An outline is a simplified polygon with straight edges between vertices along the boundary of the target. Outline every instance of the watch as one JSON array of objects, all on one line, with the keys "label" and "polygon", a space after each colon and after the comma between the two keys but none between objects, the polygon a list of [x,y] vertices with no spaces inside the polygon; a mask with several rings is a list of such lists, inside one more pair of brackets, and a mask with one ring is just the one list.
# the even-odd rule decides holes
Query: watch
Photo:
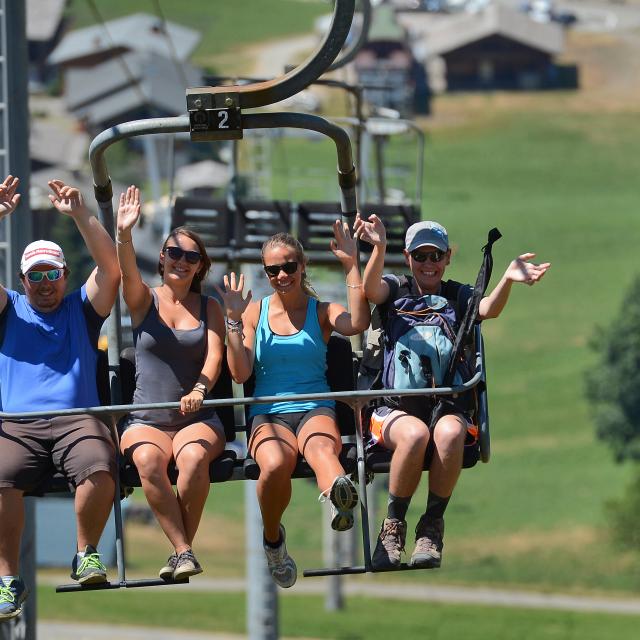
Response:
[{"label": "watch", "polygon": [[200,382],[196,382],[193,388],[193,390],[194,390],[202,392],[203,396],[206,396],[208,392],[206,385]]}]

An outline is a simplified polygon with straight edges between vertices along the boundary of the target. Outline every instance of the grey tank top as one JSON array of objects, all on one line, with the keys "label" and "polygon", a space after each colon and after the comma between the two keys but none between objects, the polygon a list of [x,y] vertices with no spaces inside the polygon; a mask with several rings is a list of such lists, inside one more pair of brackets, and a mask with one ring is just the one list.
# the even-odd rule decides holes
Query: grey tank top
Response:
[{"label": "grey tank top", "polygon": [[[192,390],[200,375],[206,357],[207,347],[207,296],[201,295],[200,324],[194,329],[180,330],[169,327],[161,320],[158,310],[158,299],[155,291],[151,290],[153,299],[146,316],[140,324],[133,329],[136,365],[136,387],[132,404],[141,404],[178,401],[187,393]],[[183,415],[176,409],[141,410],[132,412],[127,421],[163,427],[179,428],[195,422],[215,419],[216,414],[213,408],[205,408],[198,412]]]}]

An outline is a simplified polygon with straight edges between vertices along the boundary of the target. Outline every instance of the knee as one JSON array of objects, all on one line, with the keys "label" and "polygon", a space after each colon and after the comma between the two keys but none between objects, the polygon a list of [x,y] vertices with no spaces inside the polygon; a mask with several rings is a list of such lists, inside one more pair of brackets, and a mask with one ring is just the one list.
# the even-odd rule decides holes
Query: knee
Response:
[{"label": "knee", "polygon": [[260,479],[267,482],[271,481],[276,482],[290,479],[292,473],[295,466],[296,460],[282,455],[276,454],[262,457],[258,463],[260,470]]},{"label": "knee", "polygon": [[441,449],[446,448],[461,448],[464,444],[467,430],[465,421],[457,416],[444,416],[437,424],[434,431],[434,438],[436,446]]},{"label": "knee", "polygon": [[426,449],[430,435],[428,427],[424,423],[418,422],[408,422],[397,435],[398,439],[398,447],[409,448],[415,450]]},{"label": "knee", "polygon": [[341,443],[336,443],[333,439],[326,437],[322,438],[315,438],[307,442],[303,452],[306,459],[311,459],[319,458],[324,459],[337,456],[341,448]]},{"label": "knee", "polygon": [[141,478],[151,480],[167,475],[168,459],[159,452],[148,448],[142,448],[135,451],[133,455],[133,461],[138,471]]},{"label": "knee", "polygon": [[190,477],[200,473],[208,472],[209,464],[209,455],[206,449],[199,444],[192,443],[182,448],[176,458],[176,465],[180,474],[183,476],[185,475]]}]

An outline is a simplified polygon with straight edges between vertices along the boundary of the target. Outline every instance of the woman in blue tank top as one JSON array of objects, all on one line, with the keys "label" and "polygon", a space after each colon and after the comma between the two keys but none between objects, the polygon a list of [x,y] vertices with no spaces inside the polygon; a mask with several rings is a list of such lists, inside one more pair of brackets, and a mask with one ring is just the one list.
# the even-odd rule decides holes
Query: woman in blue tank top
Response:
[{"label": "woman in blue tank top", "polygon": [[[326,353],[328,340],[333,330],[350,337],[368,328],[370,317],[369,306],[364,296],[357,261],[357,245],[346,224],[336,220],[331,248],[345,270],[351,314],[339,303],[319,302],[306,277],[306,261],[301,244],[289,234],[277,234],[265,242],[262,248],[262,262],[274,294],[257,302],[250,303],[251,293],[243,297],[244,277],[232,273],[224,279],[225,291],[220,291],[226,310],[228,357],[231,374],[237,382],[244,383],[254,371],[256,380],[254,396],[273,396],[293,394],[330,392],[326,377]],[[321,400],[305,402],[280,402],[250,406],[250,427],[249,450],[261,469],[257,489],[264,527],[264,547],[269,568],[275,582],[284,588],[295,584],[297,572],[295,563],[287,553],[281,518],[291,498],[291,476],[299,455],[303,455],[315,473],[322,497],[329,497],[332,508],[332,527],[340,532],[353,526],[352,510],[358,503],[356,488],[346,476],[338,458],[341,448],[340,434],[336,421],[333,401]]]},{"label": "woman in blue tank top", "polygon": [[[174,549],[159,575],[164,579],[182,579],[203,572],[191,549],[210,487],[209,464],[224,451],[225,439],[223,427],[214,410],[200,408],[205,397],[214,385],[220,373],[224,347],[224,321],[221,308],[216,300],[200,294],[201,282],[206,276],[211,264],[202,241],[195,233],[183,227],[173,230],[163,244],[159,256],[158,271],[162,278],[161,286],[153,288],[144,283],[138,270],[132,240],[132,230],[140,215],[139,190],[132,186],[121,196],[117,220],[117,251],[122,274],[123,296],[130,311],[136,355],[136,386],[133,404],[147,404],[163,402],[181,402],[180,410],[136,410],[125,418],[120,445],[122,451],[137,467],[145,495],[159,523]],[[173,458],[179,471],[175,494],[166,470]]]}]

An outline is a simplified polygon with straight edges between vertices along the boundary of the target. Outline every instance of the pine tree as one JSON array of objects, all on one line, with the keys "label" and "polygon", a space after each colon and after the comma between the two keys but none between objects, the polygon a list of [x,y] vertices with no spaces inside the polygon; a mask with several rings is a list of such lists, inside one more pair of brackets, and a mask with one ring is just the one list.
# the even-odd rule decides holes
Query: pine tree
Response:
[{"label": "pine tree", "polygon": [[596,424],[598,437],[610,445],[618,462],[626,460],[640,461],[640,275],[633,282],[625,297],[621,311],[608,328],[599,328],[591,342],[591,346],[599,354],[599,361],[587,374],[587,397],[594,407],[595,412],[594,419]]}]

